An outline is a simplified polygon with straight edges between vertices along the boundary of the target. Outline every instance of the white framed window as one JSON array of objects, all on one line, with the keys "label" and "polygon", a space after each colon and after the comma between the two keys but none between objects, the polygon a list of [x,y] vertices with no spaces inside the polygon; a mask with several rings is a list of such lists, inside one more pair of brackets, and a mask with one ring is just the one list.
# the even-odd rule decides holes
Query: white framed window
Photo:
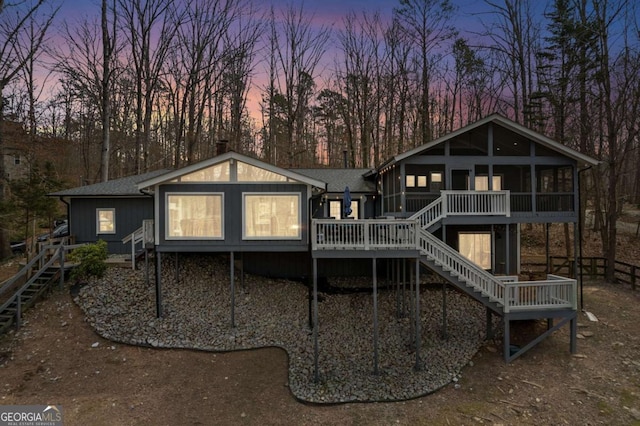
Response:
[{"label": "white framed window", "polygon": [[116,225],[115,208],[96,208],[96,234],[116,234]]},{"label": "white framed window", "polygon": [[301,211],[301,193],[243,193],[243,205],[242,214],[243,228],[242,235],[243,239],[266,239],[297,240],[301,239],[302,216]]},{"label": "white framed window", "polygon": [[488,270],[491,269],[492,264],[491,251],[491,232],[470,233],[462,232],[458,234],[459,252],[464,256],[484,269]]},{"label": "white framed window", "polygon": [[[486,175],[476,175],[475,178],[475,191],[485,191],[489,190],[488,184],[489,182],[489,177]],[[492,186],[493,184],[492,190],[496,191],[500,191],[502,188],[502,176],[498,175],[494,175],[492,179]]]},{"label": "white framed window", "polygon": [[180,240],[203,239],[224,239],[224,217],[223,213],[224,197],[222,193],[166,193],[166,213],[165,230],[166,240],[176,239]]},{"label": "white framed window", "polygon": [[[339,220],[343,217],[343,200],[329,200],[329,217]],[[351,213],[348,217],[355,219],[359,219],[359,200],[352,200],[351,205]]]}]

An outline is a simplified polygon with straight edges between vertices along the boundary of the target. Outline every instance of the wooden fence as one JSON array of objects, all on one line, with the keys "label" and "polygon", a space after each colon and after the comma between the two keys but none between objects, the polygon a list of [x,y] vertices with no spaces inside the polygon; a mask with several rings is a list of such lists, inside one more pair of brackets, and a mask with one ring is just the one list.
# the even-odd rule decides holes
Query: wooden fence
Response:
[{"label": "wooden fence", "polygon": [[[626,262],[615,261],[615,274],[616,282],[627,284],[631,286],[634,291],[636,289],[636,285],[640,283],[640,267]],[[579,266],[582,270],[582,274],[591,277],[604,277],[608,264],[607,259],[603,257],[582,257]],[[554,256],[550,256],[549,261],[550,273],[556,274],[557,273],[573,278],[575,268],[574,265],[575,259],[566,257]],[[580,268],[577,273],[580,274]]]}]

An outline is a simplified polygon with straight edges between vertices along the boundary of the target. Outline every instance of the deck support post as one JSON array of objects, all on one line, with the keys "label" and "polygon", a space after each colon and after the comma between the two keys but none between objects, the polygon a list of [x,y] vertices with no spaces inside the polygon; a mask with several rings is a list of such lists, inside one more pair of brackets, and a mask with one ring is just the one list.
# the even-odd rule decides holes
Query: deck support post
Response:
[{"label": "deck support post", "polygon": [[407,264],[406,259],[402,259],[401,261],[402,267],[402,292],[401,296],[402,302],[402,317],[406,317],[407,315],[406,291],[406,284],[407,272],[406,268]]},{"label": "deck support post", "polygon": [[155,263],[155,267],[156,271],[155,275],[156,295],[156,314],[157,318],[161,318],[163,314],[162,303],[161,278],[161,253],[156,250]]},{"label": "deck support post", "polygon": [[494,335],[492,323],[492,311],[487,306],[486,311],[486,339],[489,340],[494,338]]},{"label": "deck support post", "polygon": [[446,282],[442,282],[442,322],[441,337],[444,341],[448,338],[447,325],[447,296],[446,292],[447,290],[447,286]]},{"label": "deck support post", "polygon": [[59,288],[63,290],[64,284],[65,270],[64,266],[65,258],[65,252],[64,245],[60,245],[59,266],[60,273]]},{"label": "deck support post", "polygon": [[421,354],[420,355],[421,343],[421,326],[420,303],[420,263],[418,259],[416,259],[415,265],[415,349],[416,357],[414,369],[418,371],[422,369]]},{"label": "deck support post", "polygon": [[373,291],[373,333],[374,355],[374,375],[379,375],[378,358],[379,357],[378,350],[378,337],[379,332],[378,327],[378,318],[377,283],[377,270],[376,259],[375,256],[372,260]]},{"label": "deck support post", "polygon": [[402,315],[401,312],[400,287],[399,263],[399,260],[393,258],[392,263],[393,267],[392,274],[394,281],[394,285],[396,289],[396,317],[400,319]]},{"label": "deck support post", "polygon": [[577,352],[577,315],[575,315],[570,321],[570,353],[572,354],[576,354]]},{"label": "deck support post", "polygon": [[243,290],[247,290],[245,288],[245,284],[244,277],[245,279],[244,268],[244,254],[242,251],[240,254],[240,285]]},{"label": "deck support post", "polygon": [[510,225],[507,223],[505,226],[505,240],[506,244],[505,253],[505,269],[504,274],[507,275],[511,275],[510,264]]},{"label": "deck support post", "polygon": [[232,250],[230,253],[230,281],[231,303],[231,327],[235,329],[235,292],[234,259],[234,253]]},{"label": "deck support post", "polygon": [[546,269],[545,273],[547,274],[551,273],[550,257],[549,242],[549,223],[545,223],[545,239]]},{"label": "deck support post", "polygon": [[179,256],[178,252],[175,252],[175,282],[178,283],[179,283]]},{"label": "deck support post", "polygon": [[145,279],[147,287],[149,287],[150,282],[149,265],[149,249],[145,247],[144,249],[145,261]]},{"label": "deck support post", "polygon": [[314,382],[319,383],[318,353],[319,351],[318,344],[318,296],[317,263],[317,259],[313,257],[313,325],[314,354]]},{"label": "deck support post", "polygon": [[510,359],[511,354],[510,353],[510,319],[508,315],[509,314],[505,314],[503,318],[504,325],[503,348],[503,354],[505,362],[508,363]]},{"label": "deck support post", "polygon": [[414,280],[414,276],[411,272],[412,261],[409,259],[409,291],[410,295],[409,302],[409,312],[410,318],[409,322],[410,326],[409,335],[409,341],[413,340],[414,345],[416,340],[412,338],[415,334],[415,317],[416,313],[415,308],[415,301]]}]

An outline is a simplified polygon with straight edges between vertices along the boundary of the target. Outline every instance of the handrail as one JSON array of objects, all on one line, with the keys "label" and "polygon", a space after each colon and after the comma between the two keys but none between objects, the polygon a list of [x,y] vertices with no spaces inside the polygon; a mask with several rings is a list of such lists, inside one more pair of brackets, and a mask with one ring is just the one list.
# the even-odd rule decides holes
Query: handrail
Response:
[{"label": "handrail", "polygon": [[452,248],[423,229],[420,230],[420,244],[422,253],[447,270],[455,274],[463,281],[475,289],[479,291],[493,302],[504,303],[504,294],[505,284],[494,276],[466,258],[457,251]]},{"label": "handrail", "polygon": [[510,282],[506,283],[504,309],[505,313],[521,310],[527,310],[535,307],[537,309],[564,308],[577,309],[577,280],[554,275],[547,274],[547,280],[537,281]]},{"label": "handrail", "polygon": [[423,229],[427,229],[447,215],[443,213],[443,199],[444,198],[440,197],[435,200],[419,211],[415,213],[408,218],[411,220],[418,220],[418,221]]},{"label": "handrail", "polygon": [[422,228],[427,229],[443,218],[450,216],[475,215],[501,215],[510,216],[510,191],[506,190],[502,191],[461,191],[443,190],[440,197],[435,200],[419,211],[410,216],[409,219],[413,220],[418,219]]},{"label": "handrail", "polygon": [[[15,299],[22,295],[23,292],[32,285],[34,281],[42,275],[42,273],[54,263],[59,255],[62,246],[48,246],[48,248],[57,247],[53,255],[46,264],[41,267],[33,276],[14,293],[12,297],[8,298],[6,302],[0,305],[0,312],[4,311],[9,305],[15,301]],[[31,263],[23,268],[24,274],[29,269],[29,265],[34,266]],[[40,252],[44,254],[44,251]]]}]

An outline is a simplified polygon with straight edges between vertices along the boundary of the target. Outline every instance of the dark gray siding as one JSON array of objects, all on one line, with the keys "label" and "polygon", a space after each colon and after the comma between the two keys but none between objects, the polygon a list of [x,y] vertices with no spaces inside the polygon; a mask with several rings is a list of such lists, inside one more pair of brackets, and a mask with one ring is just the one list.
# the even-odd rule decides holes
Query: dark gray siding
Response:
[{"label": "dark gray siding", "polygon": [[[178,251],[208,252],[225,251],[269,251],[273,252],[300,251],[307,251],[309,247],[309,207],[307,199],[307,185],[293,184],[265,183],[233,184],[172,184],[162,185],[159,190],[159,224],[160,238],[158,250],[167,252]],[[242,240],[242,206],[242,194],[247,192],[254,193],[300,193],[300,203],[302,223],[301,240]],[[224,240],[166,240],[166,211],[165,204],[167,192],[172,193],[224,193]]]},{"label": "dark gray siding", "polygon": [[[109,253],[115,254],[120,253],[126,253],[130,252],[130,246],[122,244],[121,240],[141,226],[144,219],[153,219],[153,199],[149,197],[128,197],[124,198],[71,198],[70,203],[70,233],[76,236],[76,243],[91,243],[101,239],[107,242]],[[96,212],[97,208],[114,208],[116,230],[115,234],[96,234]]]}]

